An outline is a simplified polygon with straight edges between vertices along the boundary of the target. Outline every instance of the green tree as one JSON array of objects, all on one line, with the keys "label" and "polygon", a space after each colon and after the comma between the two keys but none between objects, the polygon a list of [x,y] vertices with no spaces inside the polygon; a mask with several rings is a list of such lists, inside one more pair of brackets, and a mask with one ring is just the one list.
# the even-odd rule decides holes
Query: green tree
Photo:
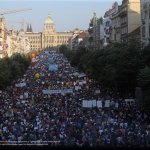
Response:
[{"label": "green tree", "polygon": [[141,69],[139,74],[138,77],[138,82],[139,86],[141,86],[143,90],[143,96],[144,94],[143,99],[144,97],[143,102],[143,106],[145,109],[149,109],[150,111],[150,69],[147,65],[145,68]]},{"label": "green tree", "polygon": [[141,51],[143,59],[143,65],[150,66],[150,45],[149,45],[146,47]]},{"label": "green tree", "polygon": [[31,57],[30,54],[24,55],[17,53],[13,54],[10,58],[8,57],[6,57],[0,60],[0,89],[4,88],[10,84],[13,80],[20,76],[24,74],[25,71],[28,67],[31,61]]},{"label": "green tree", "polygon": [[138,83],[143,89],[147,89],[150,88],[150,68],[147,66],[145,66],[145,68],[140,70],[138,77]]}]

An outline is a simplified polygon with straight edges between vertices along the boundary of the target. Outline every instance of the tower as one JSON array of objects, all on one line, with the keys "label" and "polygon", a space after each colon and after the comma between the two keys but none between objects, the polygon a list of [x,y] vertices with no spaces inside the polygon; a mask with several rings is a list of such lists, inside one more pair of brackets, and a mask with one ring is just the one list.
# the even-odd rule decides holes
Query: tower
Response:
[{"label": "tower", "polygon": [[27,26],[26,32],[30,32],[29,27],[29,23]]},{"label": "tower", "polygon": [[32,32],[32,27],[30,23],[30,32]]},{"label": "tower", "polygon": [[53,21],[50,15],[50,13],[45,21],[44,26],[44,32],[49,34],[54,33],[55,33],[55,26]]}]

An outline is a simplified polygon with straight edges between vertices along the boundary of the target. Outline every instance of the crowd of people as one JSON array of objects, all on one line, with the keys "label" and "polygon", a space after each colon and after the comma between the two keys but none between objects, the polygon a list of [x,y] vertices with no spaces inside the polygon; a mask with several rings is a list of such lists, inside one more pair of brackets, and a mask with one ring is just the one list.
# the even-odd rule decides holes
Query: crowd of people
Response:
[{"label": "crowd of people", "polygon": [[[30,65],[23,77],[18,79],[12,83],[13,84],[0,92],[0,144],[3,144],[17,142],[46,142],[57,143],[57,145],[74,146],[150,146],[150,129],[149,114],[141,111],[138,107],[135,102],[127,103],[125,101],[119,94],[103,88],[102,85],[93,79],[86,77],[86,75],[80,76],[80,73],[77,68],[72,67],[66,58],[61,54],[53,50],[45,50],[36,57],[36,63],[34,67]],[[105,108],[104,105],[100,108],[96,107],[86,108],[82,106],[82,100],[91,100],[89,99],[102,100],[104,103],[108,98],[111,103],[110,107]],[[65,89],[69,89],[73,91],[69,93],[51,93],[45,94],[42,90],[58,90],[60,91]],[[48,67],[53,63],[58,64],[58,70],[53,71],[49,71]],[[55,62],[49,62],[49,55]],[[117,108],[115,105],[116,101],[118,104]],[[36,76],[37,73],[40,76]],[[78,89],[74,88],[78,86]],[[97,89],[99,92],[95,92]]]}]

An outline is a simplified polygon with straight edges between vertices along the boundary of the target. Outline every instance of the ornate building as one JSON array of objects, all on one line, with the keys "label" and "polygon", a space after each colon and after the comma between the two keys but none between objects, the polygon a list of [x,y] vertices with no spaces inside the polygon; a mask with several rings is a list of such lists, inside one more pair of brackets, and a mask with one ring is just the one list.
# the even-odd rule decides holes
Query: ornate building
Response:
[{"label": "ornate building", "polygon": [[[50,15],[48,15],[47,19],[46,19],[44,24],[44,28],[43,32],[34,32],[30,30],[29,31],[29,27],[27,27],[28,29],[26,33],[25,32],[26,38],[27,36],[31,44],[31,50],[38,50],[43,49],[49,47],[58,47],[63,44],[68,45],[69,39],[71,38],[72,34],[71,32],[56,32],[55,25]],[[31,26],[30,27],[31,29]]]},{"label": "ornate building", "polygon": [[7,36],[6,21],[4,17],[3,17],[1,18],[0,19],[0,58],[2,58],[6,56],[7,54],[7,42],[6,44]]},{"label": "ornate building", "polygon": [[7,56],[9,57],[13,55],[15,53],[29,53],[31,49],[30,44],[27,37],[26,38],[25,33],[23,29],[19,30],[21,31],[15,32],[13,29],[9,30],[6,28],[6,21],[4,17],[3,17],[1,18],[0,19],[0,58],[3,58]]},{"label": "ornate building", "polygon": [[140,1],[141,5],[141,42],[143,49],[146,45],[147,47],[150,43],[150,0],[142,0]]}]

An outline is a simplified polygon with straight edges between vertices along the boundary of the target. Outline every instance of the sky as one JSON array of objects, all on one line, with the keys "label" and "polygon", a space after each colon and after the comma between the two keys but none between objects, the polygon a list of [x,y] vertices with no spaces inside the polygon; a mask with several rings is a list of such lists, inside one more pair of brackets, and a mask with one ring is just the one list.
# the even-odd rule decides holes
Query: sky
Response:
[{"label": "sky", "polygon": [[[65,31],[69,31],[78,28],[83,30],[87,30],[89,25],[90,20],[93,16],[93,12],[95,11],[98,18],[99,17],[103,16],[106,11],[110,9],[115,1],[115,0],[0,0],[0,12],[12,10],[31,8],[32,10],[20,12],[4,15],[6,19],[6,24],[8,29],[14,28],[15,29],[20,29],[22,20],[24,23],[24,28],[26,31],[27,24],[31,24],[34,32],[42,32],[43,30],[44,22],[49,14],[51,15],[53,22],[54,20],[56,31],[58,32]],[[120,5],[122,1],[123,0],[117,0],[116,1]]]}]

